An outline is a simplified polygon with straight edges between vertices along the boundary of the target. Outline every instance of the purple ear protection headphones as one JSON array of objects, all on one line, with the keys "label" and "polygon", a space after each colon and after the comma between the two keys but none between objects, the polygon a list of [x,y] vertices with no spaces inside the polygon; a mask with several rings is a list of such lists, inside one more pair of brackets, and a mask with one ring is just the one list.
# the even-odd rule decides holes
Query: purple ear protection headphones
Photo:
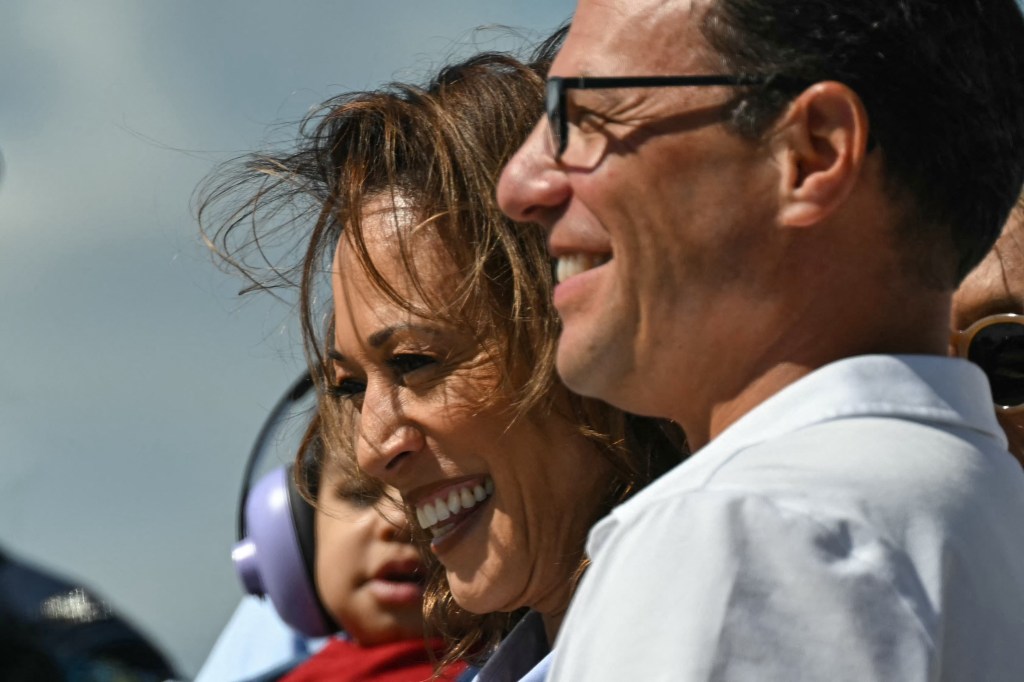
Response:
[{"label": "purple ear protection headphones", "polygon": [[269,598],[283,621],[302,634],[312,637],[326,636],[340,630],[320,600],[314,582],[315,547],[313,530],[314,509],[297,490],[290,465],[275,468],[251,485],[254,472],[288,413],[313,387],[311,376],[307,373],[301,376],[278,401],[264,423],[250,454],[243,479],[238,516],[238,540],[231,553],[233,563],[247,593]]}]

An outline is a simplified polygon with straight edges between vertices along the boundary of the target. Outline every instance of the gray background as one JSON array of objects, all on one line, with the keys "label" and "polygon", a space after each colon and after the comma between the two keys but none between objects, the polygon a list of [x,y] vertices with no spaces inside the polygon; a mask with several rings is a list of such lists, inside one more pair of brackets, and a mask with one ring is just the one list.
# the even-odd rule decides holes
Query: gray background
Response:
[{"label": "gray background", "polygon": [[4,0],[0,5],[0,144],[6,167],[0,185],[0,546],[90,585],[155,639],[187,677],[194,674],[240,595],[228,558],[241,470],[252,440],[267,411],[303,364],[291,309],[262,296],[237,298],[240,280],[217,271],[199,241],[189,205],[193,189],[215,163],[264,144],[274,123],[297,120],[308,108],[333,94],[394,79],[420,79],[447,54],[494,46],[495,32],[472,33],[481,24],[506,24],[537,37],[570,16],[570,0],[477,0],[340,2],[179,0],[174,2]]}]

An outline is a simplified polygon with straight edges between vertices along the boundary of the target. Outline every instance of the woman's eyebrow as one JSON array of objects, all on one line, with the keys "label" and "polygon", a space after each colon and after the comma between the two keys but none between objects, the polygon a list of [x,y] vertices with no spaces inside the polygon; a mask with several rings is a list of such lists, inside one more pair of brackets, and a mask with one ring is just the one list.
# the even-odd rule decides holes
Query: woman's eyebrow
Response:
[{"label": "woman's eyebrow", "polygon": [[414,323],[404,323],[389,326],[376,331],[367,338],[369,345],[374,348],[378,348],[383,345],[395,334],[399,332],[412,331],[439,337],[443,333],[434,326]]},{"label": "woman's eyebrow", "polygon": [[[413,331],[426,334],[433,336],[442,336],[442,331],[433,326],[413,323],[404,323],[385,327],[371,334],[367,339],[369,346],[373,348],[379,348],[389,341],[396,333],[406,331]],[[332,347],[327,350],[326,354],[329,359],[343,363],[347,361],[347,357],[336,348]]]}]

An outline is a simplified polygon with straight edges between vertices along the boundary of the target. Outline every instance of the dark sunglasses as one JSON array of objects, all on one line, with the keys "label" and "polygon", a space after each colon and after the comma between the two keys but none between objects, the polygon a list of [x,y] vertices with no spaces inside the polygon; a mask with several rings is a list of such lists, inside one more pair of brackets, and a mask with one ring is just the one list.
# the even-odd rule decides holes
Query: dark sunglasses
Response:
[{"label": "dark sunglasses", "polygon": [[1024,411],[1024,315],[1000,314],[982,318],[971,325],[965,330],[953,333],[951,342],[958,355],[979,365],[986,375],[991,385],[992,399],[998,411],[1008,413]]}]

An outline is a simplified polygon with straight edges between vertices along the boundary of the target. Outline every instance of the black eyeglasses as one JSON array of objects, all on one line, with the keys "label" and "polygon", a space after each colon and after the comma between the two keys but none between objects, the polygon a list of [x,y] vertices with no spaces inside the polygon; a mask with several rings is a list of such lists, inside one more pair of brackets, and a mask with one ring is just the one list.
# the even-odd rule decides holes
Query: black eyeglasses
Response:
[{"label": "black eyeglasses", "polygon": [[1024,411],[1024,315],[1001,314],[984,317],[972,324],[965,330],[953,333],[951,342],[958,355],[979,365],[990,381],[993,402],[1000,413],[1014,413]]},{"label": "black eyeglasses", "polygon": [[729,86],[763,85],[767,82],[765,78],[730,75],[686,75],[682,76],[592,77],[549,77],[547,81],[546,94],[546,112],[551,139],[554,159],[576,167],[593,167],[598,160],[592,155],[584,155],[573,154],[571,158],[565,156],[569,146],[569,128],[566,113],[566,91],[574,89],[592,89],[664,87]]}]

